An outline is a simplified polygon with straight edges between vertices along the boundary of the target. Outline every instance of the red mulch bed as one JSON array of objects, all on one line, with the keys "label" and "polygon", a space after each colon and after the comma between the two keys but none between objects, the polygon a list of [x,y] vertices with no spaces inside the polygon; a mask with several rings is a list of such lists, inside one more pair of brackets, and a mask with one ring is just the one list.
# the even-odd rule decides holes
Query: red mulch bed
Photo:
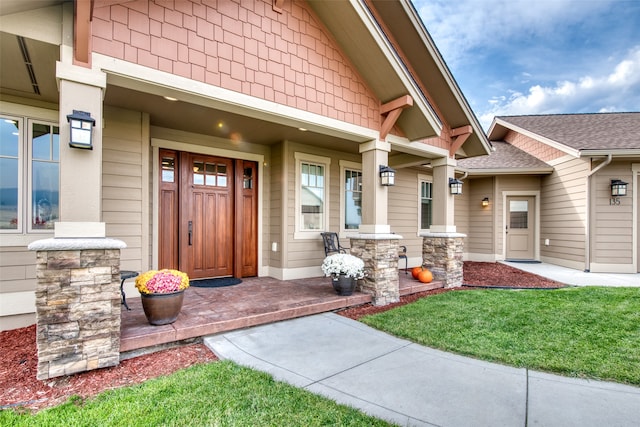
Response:
[{"label": "red mulch bed", "polygon": [[[21,407],[33,410],[37,410],[57,405],[74,395],[84,398],[93,396],[105,390],[139,383],[152,378],[170,374],[180,369],[199,363],[205,363],[217,360],[216,356],[202,344],[194,344],[157,352],[122,361],[118,366],[42,381],[36,379],[37,366],[36,329],[33,325],[25,328],[0,332],[0,409],[11,407]],[[494,287],[543,288],[557,288],[565,285],[498,263],[464,262],[464,284]],[[451,289],[438,289],[402,297],[400,302],[381,307],[376,307],[368,304],[339,311],[338,314],[354,319],[358,319],[365,315],[381,312],[426,297],[449,291]],[[470,289],[466,286],[455,290]]]}]

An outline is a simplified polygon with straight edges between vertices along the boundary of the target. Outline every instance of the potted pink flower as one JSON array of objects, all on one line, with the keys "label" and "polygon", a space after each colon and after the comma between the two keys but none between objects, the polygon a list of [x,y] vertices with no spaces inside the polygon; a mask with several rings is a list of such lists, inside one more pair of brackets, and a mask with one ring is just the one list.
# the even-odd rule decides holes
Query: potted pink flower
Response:
[{"label": "potted pink flower", "polygon": [[151,270],[140,275],[136,278],[135,285],[141,295],[142,304],[146,317],[150,324],[155,325],[163,325],[172,323],[176,321],[182,306],[184,295],[184,290],[189,287],[189,279],[186,273],[177,270],[169,269]]}]

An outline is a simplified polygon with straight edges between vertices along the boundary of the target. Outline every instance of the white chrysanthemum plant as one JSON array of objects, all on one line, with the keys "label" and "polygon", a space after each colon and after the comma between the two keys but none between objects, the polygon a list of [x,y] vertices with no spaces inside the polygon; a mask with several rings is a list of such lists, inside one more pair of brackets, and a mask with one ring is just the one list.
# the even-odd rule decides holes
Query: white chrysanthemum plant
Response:
[{"label": "white chrysanthemum plant", "polygon": [[364,278],[364,262],[358,257],[348,254],[337,253],[326,257],[322,264],[322,270],[325,276],[337,277],[342,274],[348,277],[352,277],[358,279]]}]

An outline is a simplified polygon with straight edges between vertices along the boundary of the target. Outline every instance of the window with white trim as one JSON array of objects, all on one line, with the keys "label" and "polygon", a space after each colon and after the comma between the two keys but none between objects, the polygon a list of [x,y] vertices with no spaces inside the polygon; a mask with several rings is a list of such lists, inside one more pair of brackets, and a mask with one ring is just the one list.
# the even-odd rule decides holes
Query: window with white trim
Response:
[{"label": "window with white trim", "polygon": [[362,202],[363,198],[362,187],[362,177],[361,164],[342,160],[340,161],[342,182],[341,185],[341,203],[340,207],[341,217],[341,223],[340,232],[358,231],[362,220]]},{"label": "window with white trim", "polygon": [[432,186],[433,184],[431,180],[424,179],[420,179],[419,184],[420,187],[419,192],[420,196],[419,207],[419,230],[426,230],[430,229],[432,222],[432,211],[433,205],[432,194]]},{"label": "window with white trim", "polygon": [[323,157],[299,153],[295,153],[296,163],[296,232],[307,232],[314,233],[326,230],[328,222],[328,180],[330,159]]},{"label": "window with white trim", "polygon": [[23,117],[2,116],[0,118],[0,233],[24,233],[53,230],[54,224],[59,218],[60,208],[60,159],[59,128],[57,124],[34,120]]}]

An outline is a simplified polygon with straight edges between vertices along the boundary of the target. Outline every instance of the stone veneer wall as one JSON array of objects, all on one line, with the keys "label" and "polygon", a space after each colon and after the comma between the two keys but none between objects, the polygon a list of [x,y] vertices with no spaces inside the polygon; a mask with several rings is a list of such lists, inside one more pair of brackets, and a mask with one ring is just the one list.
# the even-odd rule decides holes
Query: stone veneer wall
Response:
[{"label": "stone veneer wall", "polygon": [[376,236],[372,238],[367,238],[365,234],[360,237],[350,239],[351,244],[350,253],[362,259],[365,265],[365,276],[363,280],[358,281],[359,290],[373,296],[373,304],[380,306],[399,301],[400,297],[399,292],[398,259],[399,240],[397,235],[392,238],[381,236]]},{"label": "stone veneer wall", "polygon": [[48,239],[32,243],[28,248],[37,251],[37,270],[36,305],[38,361],[37,378],[41,380],[120,364],[120,317],[121,313],[120,280],[120,248],[124,247],[124,243],[113,239]]},{"label": "stone veneer wall", "polygon": [[458,233],[427,233],[421,234],[423,238],[423,267],[427,268],[432,271],[435,280],[444,282],[445,288],[451,288],[461,286],[463,282],[463,257],[464,239],[466,235]]}]

